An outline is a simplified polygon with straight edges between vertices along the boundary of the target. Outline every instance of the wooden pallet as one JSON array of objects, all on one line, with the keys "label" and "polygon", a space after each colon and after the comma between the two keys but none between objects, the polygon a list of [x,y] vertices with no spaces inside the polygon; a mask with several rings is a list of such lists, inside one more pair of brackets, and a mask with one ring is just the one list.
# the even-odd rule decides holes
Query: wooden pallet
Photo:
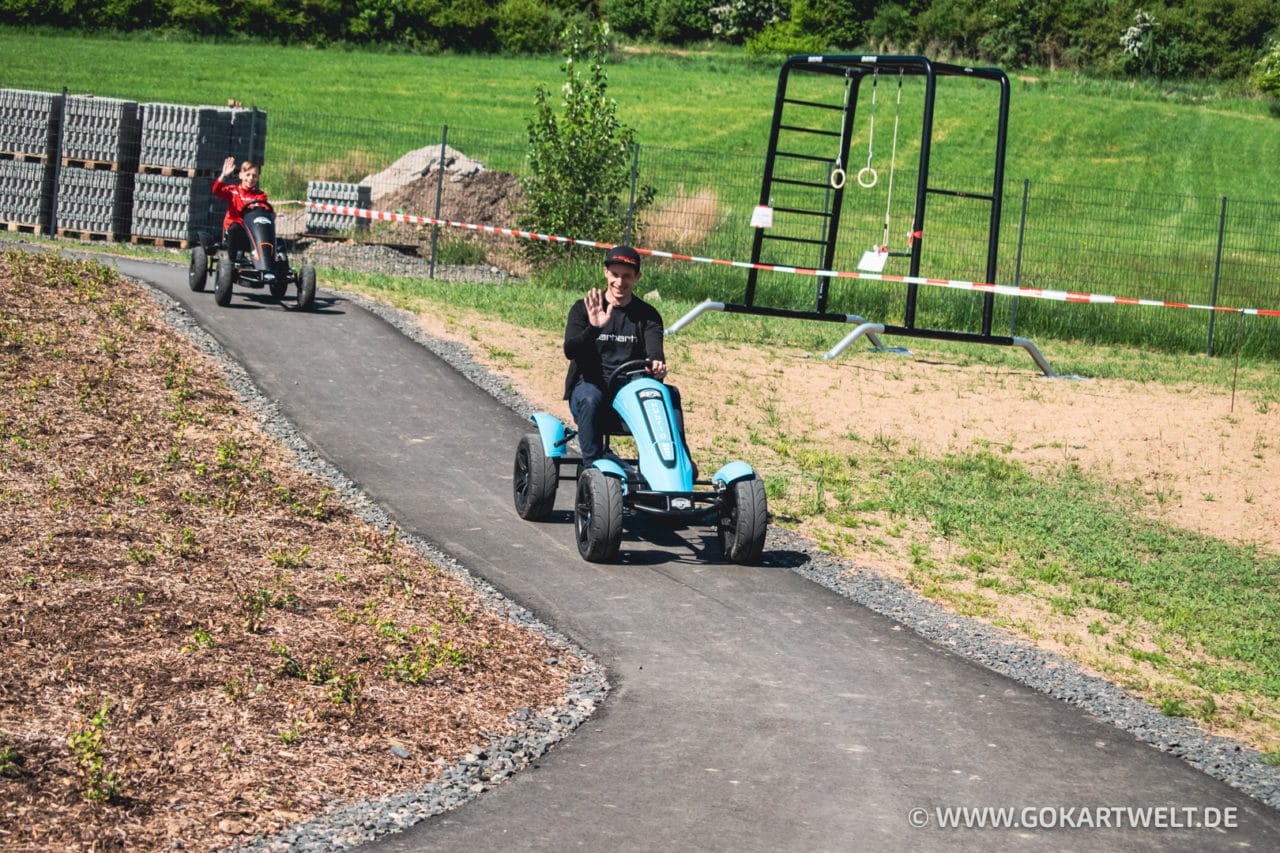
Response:
[{"label": "wooden pallet", "polygon": [[116,161],[109,161],[86,159],[63,157],[60,162],[63,167],[78,168],[97,171],[110,171],[115,172],[121,170],[121,164]]},{"label": "wooden pallet", "polygon": [[137,235],[130,236],[130,242],[135,245],[150,246],[175,249],[189,249],[197,244],[196,241],[185,239],[168,238]]},{"label": "wooden pallet", "polygon": [[159,165],[139,165],[138,174],[144,174],[193,178],[205,178],[214,177],[214,169],[199,169]]},{"label": "wooden pallet", "polygon": [[87,230],[58,228],[56,232],[57,236],[89,242],[115,242],[124,240],[124,235],[117,234],[113,232],[102,232]]},{"label": "wooden pallet", "polygon": [[6,232],[22,233],[26,233],[34,235],[43,235],[48,232],[47,226],[43,225],[19,221],[0,221],[0,225]]},{"label": "wooden pallet", "polygon": [[18,162],[41,163],[45,163],[49,158],[45,155],[35,154],[27,152],[22,152],[0,151],[0,160],[5,160]]}]

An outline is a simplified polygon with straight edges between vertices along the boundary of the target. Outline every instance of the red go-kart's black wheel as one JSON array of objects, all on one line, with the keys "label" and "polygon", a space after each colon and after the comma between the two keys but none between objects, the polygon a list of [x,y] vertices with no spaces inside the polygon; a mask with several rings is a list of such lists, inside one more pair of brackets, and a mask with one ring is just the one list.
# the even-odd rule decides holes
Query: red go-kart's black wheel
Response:
[{"label": "red go-kart's black wheel", "polygon": [[303,265],[300,270],[298,285],[297,307],[301,310],[308,311],[314,309],[316,293],[316,275],[314,267],[310,265]]},{"label": "red go-kart's black wheel", "polygon": [[235,275],[235,266],[233,261],[226,257],[220,257],[217,263],[215,277],[215,290],[214,295],[215,303],[220,306],[225,306],[230,303]]},{"label": "red go-kart's black wheel", "polygon": [[205,290],[209,269],[209,261],[207,253],[202,245],[196,245],[192,250],[189,271],[189,287],[192,291],[201,292]]}]

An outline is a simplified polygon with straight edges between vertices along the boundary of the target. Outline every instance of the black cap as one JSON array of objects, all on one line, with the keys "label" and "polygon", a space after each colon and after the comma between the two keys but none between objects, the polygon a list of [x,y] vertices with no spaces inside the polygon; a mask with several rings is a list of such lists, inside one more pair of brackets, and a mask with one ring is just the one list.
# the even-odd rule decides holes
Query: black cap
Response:
[{"label": "black cap", "polygon": [[608,266],[612,264],[623,264],[631,267],[638,272],[640,268],[640,259],[639,255],[635,249],[629,246],[623,245],[617,245],[607,251],[604,261],[604,266]]}]

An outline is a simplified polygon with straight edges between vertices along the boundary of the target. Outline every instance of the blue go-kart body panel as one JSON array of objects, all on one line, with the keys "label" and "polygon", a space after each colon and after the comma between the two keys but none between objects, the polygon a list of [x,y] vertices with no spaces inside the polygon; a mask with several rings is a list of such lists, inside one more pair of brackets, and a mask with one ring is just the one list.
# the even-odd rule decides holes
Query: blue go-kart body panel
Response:
[{"label": "blue go-kart body panel", "polygon": [[634,379],[619,390],[613,401],[613,407],[635,438],[640,473],[652,490],[665,492],[691,492],[694,484],[693,466],[678,430],[669,390],[661,383],[651,378],[642,377]]},{"label": "blue go-kart body panel", "polygon": [[532,415],[532,419],[537,428],[542,441],[544,453],[549,458],[561,458],[566,456],[567,434],[564,423],[559,419],[547,413],[536,413]]}]

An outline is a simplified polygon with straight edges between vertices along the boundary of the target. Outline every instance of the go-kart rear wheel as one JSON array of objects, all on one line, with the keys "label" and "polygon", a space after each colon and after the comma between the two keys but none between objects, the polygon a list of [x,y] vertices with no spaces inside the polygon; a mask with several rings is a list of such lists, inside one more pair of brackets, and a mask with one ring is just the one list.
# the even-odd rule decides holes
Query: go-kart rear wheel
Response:
[{"label": "go-kart rear wheel", "polygon": [[300,270],[298,285],[297,308],[308,312],[314,308],[316,291],[316,277],[315,268],[310,265],[303,265]]},{"label": "go-kart rear wheel", "polygon": [[513,479],[513,495],[516,510],[522,519],[533,521],[542,521],[547,519],[553,510],[558,482],[558,476],[555,462],[546,456],[539,433],[529,433],[522,437],[517,447],[514,464]]},{"label": "go-kart rear wheel", "polygon": [[598,468],[587,468],[579,475],[575,508],[575,531],[578,550],[583,558],[591,562],[606,562],[616,558],[620,549],[623,507],[621,483],[615,478],[606,475]]},{"label": "go-kart rear wheel", "polygon": [[235,275],[234,261],[225,257],[220,257],[217,261],[214,298],[217,305],[226,306],[230,303]]},{"label": "go-kart rear wheel", "polygon": [[206,286],[209,262],[207,253],[202,245],[196,245],[192,250],[189,271],[189,289],[195,292],[203,292]]},{"label": "go-kart rear wheel", "polygon": [[722,552],[727,561],[743,565],[749,565],[759,560],[763,550],[767,526],[767,498],[763,482],[757,477],[736,481],[726,491],[718,531]]}]

